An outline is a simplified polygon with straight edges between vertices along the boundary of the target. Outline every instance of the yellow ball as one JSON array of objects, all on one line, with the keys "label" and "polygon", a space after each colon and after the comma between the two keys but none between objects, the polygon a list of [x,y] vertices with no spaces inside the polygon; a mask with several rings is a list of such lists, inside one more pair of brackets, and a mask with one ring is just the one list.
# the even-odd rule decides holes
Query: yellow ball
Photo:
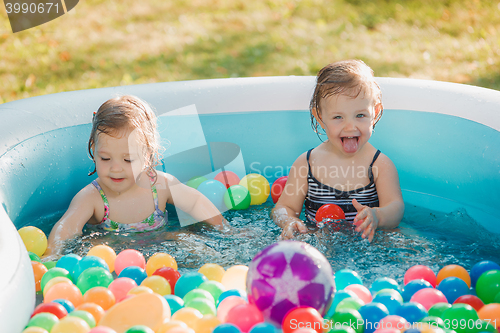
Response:
[{"label": "yellow ball", "polygon": [[142,281],[141,286],[144,286],[149,288],[154,292],[162,296],[168,295],[171,294],[171,287],[169,283],[164,277],[157,275],[153,275],[146,278]]},{"label": "yellow ball", "polygon": [[240,181],[239,185],[243,186],[248,189],[251,197],[251,205],[258,205],[262,204],[266,201],[269,196],[270,192],[270,185],[266,178],[261,175],[257,174],[249,174],[244,177]]},{"label": "yellow ball", "polygon": [[184,322],[188,327],[194,330],[197,321],[203,317],[202,313],[198,310],[193,308],[181,308],[172,315],[171,320],[176,320]]},{"label": "yellow ball", "polygon": [[46,292],[53,286],[56,284],[61,283],[73,284],[73,282],[68,278],[60,276],[50,279],[45,285],[43,291],[43,296],[45,297]]},{"label": "yellow ball", "polygon": [[202,274],[208,278],[210,280],[221,282],[223,276],[225,272],[224,268],[221,266],[217,264],[211,263],[206,263],[197,271]]},{"label": "yellow ball", "polygon": [[99,245],[92,247],[87,254],[87,256],[95,256],[100,258],[104,260],[107,264],[111,273],[114,271],[114,266],[115,260],[117,256],[114,250],[110,247],[106,245]]},{"label": "yellow ball", "polygon": [[148,293],[152,294],[154,293],[152,289],[146,286],[141,285],[136,287],[135,287],[128,291],[127,295],[136,295],[144,293]]},{"label": "yellow ball", "polygon": [[40,327],[32,326],[29,327],[22,331],[22,333],[48,333],[48,331]]},{"label": "yellow ball", "polygon": [[248,267],[243,265],[235,265],[227,269],[222,278],[221,282],[227,290],[233,289],[246,290],[246,280],[248,269]]},{"label": "yellow ball", "polygon": [[39,229],[33,226],[27,226],[18,230],[19,234],[23,241],[27,250],[27,251],[35,253],[37,256],[41,257],[45,252],[47,248],[47,238],[45,234]]},{"label": "yellow ball", "polygon": [[87,333],[91,328],[86,321],[78,317],[71,316],[67,316],[63,318],[53,326],[50,332],[53,333],[69,333],[67,332],[76,333]]},{"label": "yellow ball", "polygon": [[156,333],[165,333],[171,329],[178,327],[186,330],[189,329],[187,325],[184,322],[176,320],[170,320],[163,323],[156,329]]},{"label": "yellow ball", "polygon": [[152,276],[155,271],[160,268],[165,267],[170,267],[176,270],[178,268],[176,260],[170,255],[166,253],[161,253],[159,252],[150,257],[146,265],[146,272],[148,276]]},{"label": "yellow ball", "polygon": [[205,316],[197,321],[196,321],[195,325],[194,330],[197,333],[211,333],[214,329],[216,327],[221,324],[221,323],[217,317],[212,315],[205,315]]}]

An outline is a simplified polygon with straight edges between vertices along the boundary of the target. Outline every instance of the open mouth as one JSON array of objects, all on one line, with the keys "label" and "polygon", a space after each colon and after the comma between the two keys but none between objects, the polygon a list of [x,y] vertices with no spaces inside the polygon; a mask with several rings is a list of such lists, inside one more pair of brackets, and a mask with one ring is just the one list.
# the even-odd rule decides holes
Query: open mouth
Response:
[{"label": "open mouth", "polygon": [[342,144],[343,148],[346,153],[353,153],[357,151],[359,147],[359,137],[355,136],[351,136],[347,137],[341,137]]},{"label": "open mouth", "polygon": [[114,178],[110,177],[113,182],[121,182],[125,179],[123,178]]}]

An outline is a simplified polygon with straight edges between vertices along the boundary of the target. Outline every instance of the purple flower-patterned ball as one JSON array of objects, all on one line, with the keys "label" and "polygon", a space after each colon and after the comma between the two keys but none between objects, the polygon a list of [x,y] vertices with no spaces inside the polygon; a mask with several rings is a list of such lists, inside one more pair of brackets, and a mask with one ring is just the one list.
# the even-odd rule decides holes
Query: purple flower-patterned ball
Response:
[{"label": "purple flower-patterned ball", "polygon": [[262,312],[266,320],[280,326],[284,317],[289,310],[299,306],[308,306],[317,309],[322,316],[327,311],[335,293],[335,283],[331,266],[325,257],[314,247],[306,243],[295,241],[282,241],[268,246],[255,256],[249,266],[247,277],[247,290],[249,302],[256,305]]}]

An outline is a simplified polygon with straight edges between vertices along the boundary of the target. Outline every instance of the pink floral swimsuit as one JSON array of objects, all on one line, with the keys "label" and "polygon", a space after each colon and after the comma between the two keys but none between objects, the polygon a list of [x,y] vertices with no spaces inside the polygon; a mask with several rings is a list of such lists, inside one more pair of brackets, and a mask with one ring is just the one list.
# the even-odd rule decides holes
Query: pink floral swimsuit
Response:
[{"label": "pink floral swimsuit", "polygon": [[151,185],[155,207],[155,211],[147,218],[143,221],[135,223],[126,224],[113,221],[109,218],[109,202],[104,192],[96,180],[95,179],[92,183],[100,193],[103,200],[105,212],[104,216],[100,224],[97,225],[98,227],[108,231],[142,232],[155,230],[165,225],[167,220],[167,213],[158,208],[158,196],[156,187],[151,180]]}]

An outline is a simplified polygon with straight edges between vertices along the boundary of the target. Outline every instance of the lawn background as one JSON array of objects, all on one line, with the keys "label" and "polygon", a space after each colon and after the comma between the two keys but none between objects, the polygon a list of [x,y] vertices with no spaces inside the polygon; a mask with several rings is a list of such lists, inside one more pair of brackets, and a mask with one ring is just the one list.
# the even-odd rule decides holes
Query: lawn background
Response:
[{"label": "lawn background", "polygon": [[360,58],[373,68],[376,76],[420,78],[471,84],[500,90],[500,2],[484,0],[330,0],[191,0],[81,0],[74,9],[58,19],[23,32],[12,34],[4,6],[0,4],[0,103],[40,95],[73,90],[157,82],[215,78],[280,75],[315,75],[320,68],[330,62],[350,58]]}]

